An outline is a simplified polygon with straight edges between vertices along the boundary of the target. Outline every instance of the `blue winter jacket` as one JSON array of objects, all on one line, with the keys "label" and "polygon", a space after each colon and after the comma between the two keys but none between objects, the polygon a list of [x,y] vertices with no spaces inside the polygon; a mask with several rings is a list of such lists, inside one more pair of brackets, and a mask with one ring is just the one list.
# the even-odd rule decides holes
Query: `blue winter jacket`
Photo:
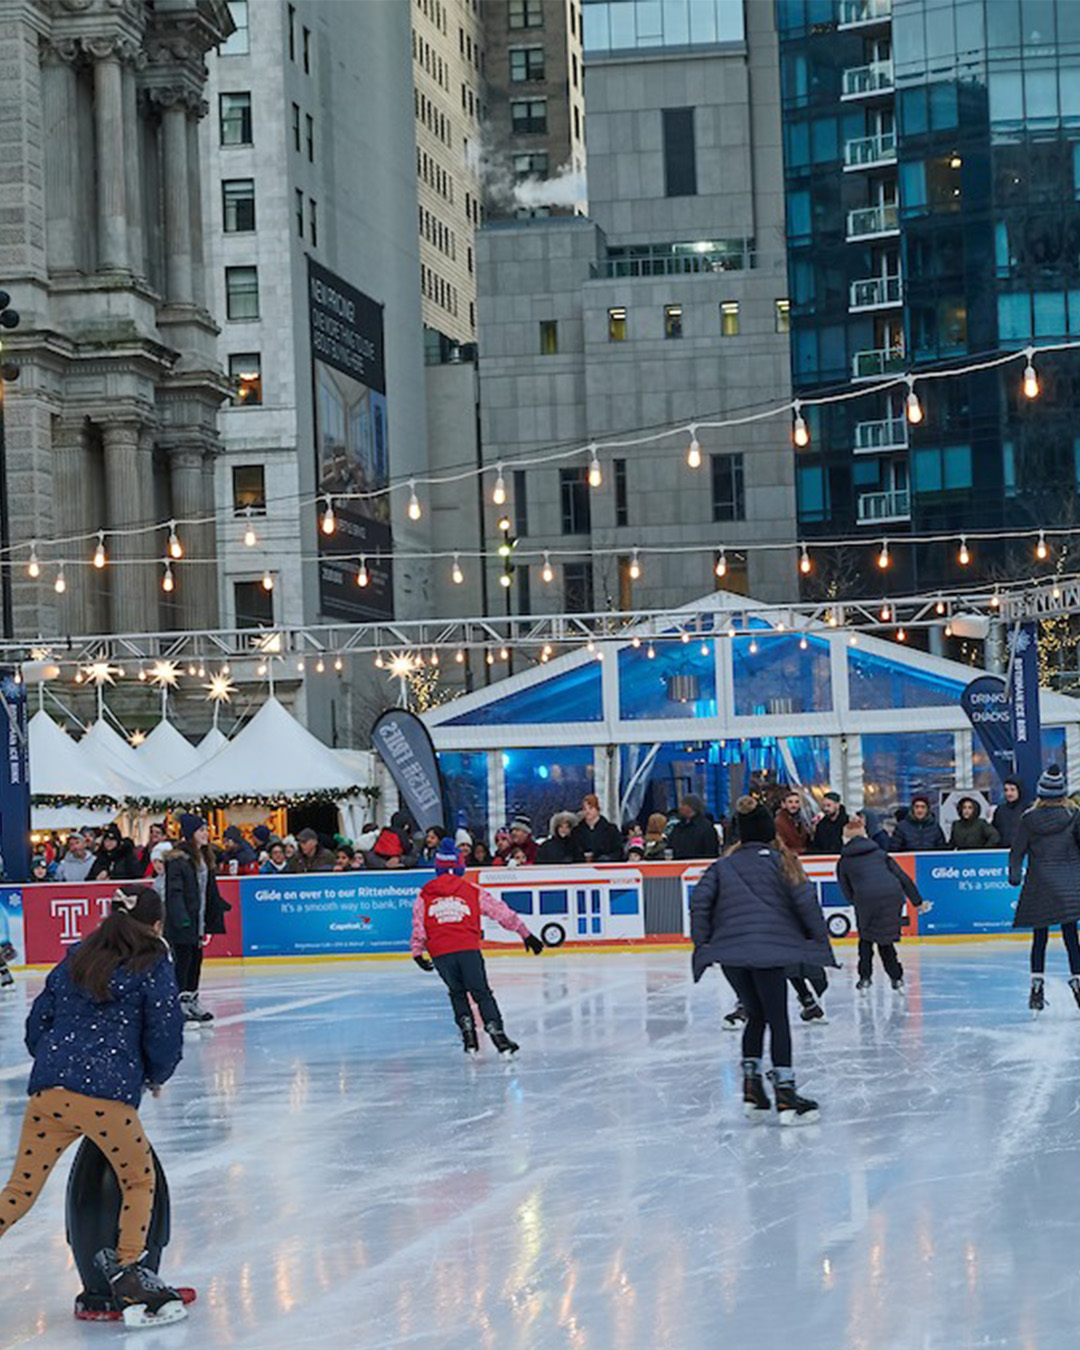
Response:
[{"label": "blue winter jacket", "polygon": [[87,1096],[139,1106],[144,1085],[161,1085],[171,1077],[182,1057],[183,1021],[172,960],[164,951],[160,960],[150,970],[134,973],[121,967],[112,975],[110,1000],[100,1003],[71,980],[69,965],[71,953],[49,973],[44,989],[34,1001],[27,1021],[26,1045],[34,1059],[28,1090],[31,1094],[58,1086]]},{"label": "blue winter jacket", "polygon": [[691,934],[694,945],[692,970],[696,982],[711,963],[758,969],[785,967],[837,965],[829,940],[827,926],[813,886],[808,882],[793,886],[782,876],[778,852],[766,846],[745,845],[710,866],[691,895]]}]

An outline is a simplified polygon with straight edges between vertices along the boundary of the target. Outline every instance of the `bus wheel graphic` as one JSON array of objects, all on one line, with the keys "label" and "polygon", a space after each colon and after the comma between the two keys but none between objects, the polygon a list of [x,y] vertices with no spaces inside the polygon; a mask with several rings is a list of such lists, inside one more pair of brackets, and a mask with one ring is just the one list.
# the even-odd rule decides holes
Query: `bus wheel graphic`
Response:
[{"label": "bus wheel graphic", "polygon": [[546,946],[554,948],[560,946],[565,942],[566,936],[564,928],[556,923],[548,923],[542,928],[540,936]]},{"label": "bus wheel graphic", "polygon": [[841,913],[837,913],[830,916],[827,921],[827,926],[831,937],[839,939],[846,937],[851,930],[852,926],[850,921],[846,915]]}]

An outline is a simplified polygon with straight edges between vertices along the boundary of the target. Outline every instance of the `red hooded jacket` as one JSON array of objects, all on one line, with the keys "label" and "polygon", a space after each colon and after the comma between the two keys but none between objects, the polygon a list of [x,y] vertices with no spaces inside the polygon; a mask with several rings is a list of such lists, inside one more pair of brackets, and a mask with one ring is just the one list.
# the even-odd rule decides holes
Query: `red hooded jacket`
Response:
[{"label": "red hooded jacket", "polygon": [[423,886],[414,905],[411,950],[414,956],[427,952],[433,958],[468,950],[478,950],[481,944],[483,915],[492,918],[503,927],[526,938],[530,931],[518,915],[503,902],[464,877],[448,871],[437,875]]}]

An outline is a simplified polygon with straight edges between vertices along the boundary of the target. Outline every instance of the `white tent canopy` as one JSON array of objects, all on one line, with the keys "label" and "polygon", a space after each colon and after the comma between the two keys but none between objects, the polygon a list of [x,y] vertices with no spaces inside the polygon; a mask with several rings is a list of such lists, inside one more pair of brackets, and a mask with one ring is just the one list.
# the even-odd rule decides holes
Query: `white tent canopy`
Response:
[{"label": "white tent canopy", "polygon": [[203,762],[203,757],[198,749],[180,733],[174,725],[166,719],[162,719],[135,752],[140,766],[162,784],[196,770]]},{"label": "white tent canopy", "polygon": [[141,762],[136,751],[106,722],[99,719],[89,729],[79,743],[79,750],[102,776],[110,783],[113,794],[123,798],[153,795],[161,786],[161,780],[151,767]]},{"label": "white tent canopy", "polygon": [[[40,796],[64,796],[88,798],[115,795],[111,784],[80,751],[79,747],[43,709],[34,714],[29,724],[30,793]],[[104,824],[115,817],[116,808],[59,807],[33,806],[32,811],[32,828],[39,830],[63,829],[74,824]]]},{"label": "white tent canopy", "polygon": [[215,726],[205,735],[196,748],[201,762],[205,762],[213,757],[228,743],[228,739],[220,729]]}]

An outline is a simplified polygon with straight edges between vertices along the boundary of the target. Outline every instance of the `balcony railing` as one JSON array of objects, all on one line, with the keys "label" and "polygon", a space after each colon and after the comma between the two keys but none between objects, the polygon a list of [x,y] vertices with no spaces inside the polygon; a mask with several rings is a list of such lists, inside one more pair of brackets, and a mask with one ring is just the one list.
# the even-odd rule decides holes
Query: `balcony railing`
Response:
[{"label": "balcony railing", "polygon": [[890,21],[892,14],[892,0],[840,0],[838,28],[843,29]]},{"label": "balcony railing", "polygon": [[857,280],[851,283],[849,306],[850,312],[855,312],[894,307],[902,304],[903,292],[903,284],[900,276],[879,276]]},{"label": "balcony railing", "polygon": [[894,87],[894,75],[893,62],[889,60],[880,60],[862,66],[845,70],[842,75],[841,97],[845,100],[864,98],[886,93],[891,93]]},{"label": "balcony railing", "polygon": [[853,210],[848,213],[846,239],[851,242],[899,233],[899,209],[896,203],[883,203],[875,206]]},{"label": "balcony railing", "polygon": [[905,366],[905,356],[903,348],[891,347],[890,348],[865,350],[856,353],[853,360],[853,379],[858,380],[876,379],[895,374],[903,373]]},{"label": "balcony railing", "polygon": [[896,162],[897,155],[895,131],[888,131],[865,137],[853,139],[845,143],[844,152],[844,161],[845,169],[862,169]]},{"label": "balcony railing", "polygon": [[857,500],[857,518],[859,523],[873,523],[889,521],[905,520],[910,518],[910,494],[908,489],[896,490],[860,494]]},{"label": "balcony railing", "polygon": [[858,423],[854,430],[854,444],[853,449],[855,453],[871,453],[906,449],[908,445],[908,424],[905,416]]}]

